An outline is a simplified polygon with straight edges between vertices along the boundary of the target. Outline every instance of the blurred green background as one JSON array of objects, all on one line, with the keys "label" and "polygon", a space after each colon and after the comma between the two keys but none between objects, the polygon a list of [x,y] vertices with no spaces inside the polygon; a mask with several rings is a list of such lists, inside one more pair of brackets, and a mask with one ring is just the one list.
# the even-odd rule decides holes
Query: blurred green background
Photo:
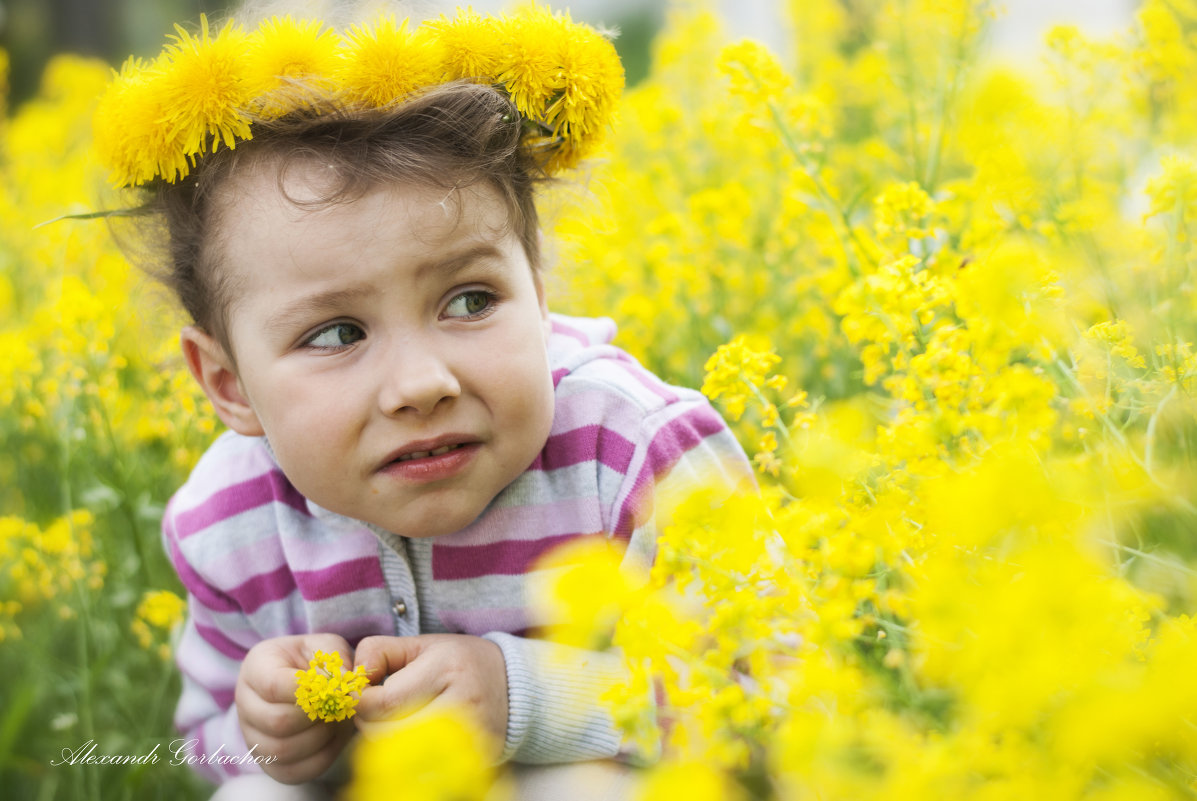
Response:
[{"label": "blurred green background", "polygon": [[[15,107],[35,93],[44,65],[54,53],[67,52],[98,57],[115,66],[131,54],[146,56],[157,54],[175,23],[193,24],[201,14],[218,15],[240,4],[209,0],[0,0],[0,46],[8,51],[11,60],[10,107]],[[616,42],[625,66],[629,85],[638,81],[647,73],[650,41],[664,19],[662,0],[643,2],[560,4],[572,8],[575,18],[620,31]],[[425,14],[452,13],[456,2],[421,3],[420,8]],[[498,3],[474,3],[475,8],[482,11]]]}]

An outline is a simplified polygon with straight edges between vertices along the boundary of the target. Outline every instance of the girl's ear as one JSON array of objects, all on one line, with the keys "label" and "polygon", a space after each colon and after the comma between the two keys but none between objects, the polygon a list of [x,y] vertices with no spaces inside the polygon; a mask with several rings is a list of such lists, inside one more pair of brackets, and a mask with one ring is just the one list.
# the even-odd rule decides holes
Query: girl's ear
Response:
[{"label": "girl's ear", "polygon": [[262,436],[264,431],[242,388],[231,359],[222,345],[210,335],[198,327],[188,326],[181,331],[180,342],[183,353],[191,373],[200,384],[222,422],[237,433],[248,436]]}]

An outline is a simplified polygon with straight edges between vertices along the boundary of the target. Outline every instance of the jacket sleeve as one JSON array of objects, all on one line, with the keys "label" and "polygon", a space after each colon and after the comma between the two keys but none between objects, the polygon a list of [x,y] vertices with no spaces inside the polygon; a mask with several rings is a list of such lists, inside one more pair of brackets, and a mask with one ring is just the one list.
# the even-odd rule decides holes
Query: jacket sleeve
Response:
[{"label": "jacket sleeve", "polygon": [[523,763],[544,764],[611,758],[622,755],[621,737],[601,697],[608,688],[626,680],[626,673],[619,653],[589,651],[546,641],[501,633],[491,633],[483,636],[501,647],[506,663],[508,690],[508,726],[502,759]]},{"label": "jacket sleeve", "polygon": [[188,594],[188,617],[174,655],[182,675],[182,691],[173,720],[182,737],[171,744],[172,758],[190,765],[206,779],[219,783],[235,775],[262,771],[255,758],[269,755],[250,754],[241,731],[233,701],[240,665],[250,647],[260,639],[235,601],[211,585],[193,567],[184,554],[169,507],[163,522],[164,543],[168,554]]},{"label": "jacket sleeve", "polygon": [[[547,763],[612,758],[641,762],[652,760],[657,754],[640,752],[624,739],[602,697],[611,686],[629,682],[629,675],[619,651],[594,652],[503,633],[485,635],[502,649],[507,664],[509,719],[504,758],[527,763]],[[695,394],[646,417],[637,447],[609,517],[609,535],[627,541],[626,559],[647,566],[655,554],[658,531],[667,524],[672,505],[683,499],[688,489],[698,486],[724,486],[729,494],[753,483],[750,464],[725,423],[701,396]]]}]

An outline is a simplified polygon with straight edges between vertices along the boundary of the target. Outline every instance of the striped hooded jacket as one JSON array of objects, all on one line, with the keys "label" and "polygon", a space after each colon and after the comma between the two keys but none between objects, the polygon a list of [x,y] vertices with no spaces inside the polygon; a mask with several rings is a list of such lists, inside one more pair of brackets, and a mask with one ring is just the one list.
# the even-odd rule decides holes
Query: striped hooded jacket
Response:
[{"label": "striped hooded jacket", "polygon": [[616,328],[610,320],[553,316],[548,348],[555,389],[554,422],[543,450],[525,472],[503,490],[474,522],[458,532],[433,538],[403,538],[319,508],[299,494],[282,473],[265,440],[225,432],[213,444],[169,504],[163,522],[164,545],[189,595],[189,615],[175,656],[184,678],[175,720],[201,773],[215,781],[258,768],[254,763],[218,758],[247,752],[232,701],[240,663],[253,644],[270,637],[317,632],[337,633],[354,645],[365,636],[448,632],[483,636],[500,646],[506,661],[510,711],[503,757],[538,764],[618,756],[621,740],[598,695],[622,675],[618,654],[561,650],[531,636],[545,620],[534,619],[527,600],[539,557],[555,546],[581,536],[600,534],[626,544],[625,559],[645,563],[652,560],[663,504],[653,499],[691,482],[718,482],[731,488],[752,478],[747,460],[728,428],[700,393],[664,383],[611,343]]}]

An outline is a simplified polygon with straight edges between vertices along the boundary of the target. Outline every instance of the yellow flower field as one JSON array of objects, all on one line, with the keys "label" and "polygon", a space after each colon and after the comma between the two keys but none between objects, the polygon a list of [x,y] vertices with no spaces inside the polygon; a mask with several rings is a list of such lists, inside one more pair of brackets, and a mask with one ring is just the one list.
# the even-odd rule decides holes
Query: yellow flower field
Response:
[{"label": "yellow flower field", "polygon": [[[756,466],[761,494],[718,504],[700,489],[679,502],[649,577],[622,576],[602,552],[586,566],[585,596],[563,584],[553,595],[576,619],[559,634],[572,643],[612,643],[624,652],[633,681],[609,701],[631,738],[665,753],[645,774],[641,799],[1197,799],[1197,348],[1197,0],[1144,0],[1129,29],[1104,42],[1061,26],[1047,35],[1040,60],[1009,69],[985,59],[986,30],[997,5],[986,0],[880,0],[874,3],[793,0],[794,64],[750,42],[728,42],[716,18],[688,4],[673,9],[648,79],[625,93],[616,131],[598,162],[547,198],[556,310],[615,318],[622,346],[669,380],[702,388],[730,421]],[[175,352],[180,313],[119,254],[105,220],[47,220],[119,205],[90,154],[90,118],[110,67],[69,57],[51,63],[37,99],[9,113],[0,136],[0,667],[0,785],[17,798],[202,798],[210,791],[170,759],[171,715],[179,683],[168,652],[183,611],[156,529],[163,505],[219,427]],[[490,772],[461,758],[462,725],[432,718],[423,736],[361,750],[354,796],[365,797],[444,743],[462,780],[421,782],[418,801],[483,796]],[[108,753],[161,755],[150,765],[61,765],[90,740]]]}]

